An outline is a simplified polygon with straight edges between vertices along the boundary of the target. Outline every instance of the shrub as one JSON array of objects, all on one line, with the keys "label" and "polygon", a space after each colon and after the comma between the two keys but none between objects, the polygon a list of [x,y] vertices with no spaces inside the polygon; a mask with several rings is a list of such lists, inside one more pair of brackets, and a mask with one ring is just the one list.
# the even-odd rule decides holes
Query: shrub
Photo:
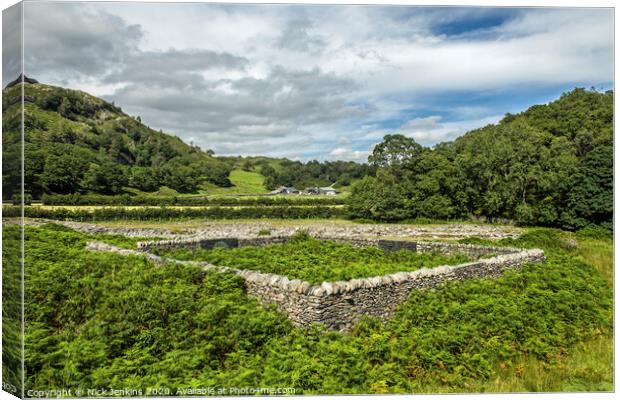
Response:
[{"label": "shrub", "polygon": [[109,196],[93,194],[72,194],[64,195],[56,194],[52,195],[46,194],[42,197],[43,204],[48,205],[109,205],[154,206],[175,205],[198,206],[279,206],[287,205],[312,206],[344,205],[345,201],[343,198],[335,197],[227,197],[212,198],[196,196],[175,196],[153,195],[138,195],[134,196],[126,195]]},{"label": "shrub", "polygon": [[31,205],[32,201],[32,196],[29,194],[24,194],[23,199],[21,195],[17,194],[12,196],[12,204],[15,206],[20,206],[22,203],[22,199],[24,205]]},{"label": "shrub", "polygon": [[613,231],[605,227],[592,225],[577,231],[577,235],[580,237],[584,237],[601,240],[606,239],[613,239]]},{"label": "shrub", "polygon": [[[263,218],[299,219],[312,218],[344,218],[344,208],[313,206],[306,207],[284,206],[280,207],[252,206],[235,208],[212,207],[208,208],[198,207],[173,208],[163,207],[126,208],[122,207],[109,207],[92,209],[70,208],[58,208],[50,209],[38,207],[26,207],[25,216],[30,218],[65,219],[81,221],[93,220],[162,220],[199,218],[210,219],[240,219]],[[16,217],[20,215],[20,208],[13,206],[4,206],[3,211],[5,217]]]}]

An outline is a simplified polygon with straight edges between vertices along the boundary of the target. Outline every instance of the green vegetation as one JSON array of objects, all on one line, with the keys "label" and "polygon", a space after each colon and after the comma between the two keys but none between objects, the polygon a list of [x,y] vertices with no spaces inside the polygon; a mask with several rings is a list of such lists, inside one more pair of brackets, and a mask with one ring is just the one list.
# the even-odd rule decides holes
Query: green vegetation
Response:
[{"label": "green vegetation", "polygon": [[290,242],[259,247],[250,246],[231,249],[216,248],[211,250],[199,249],[179,249],[157,253],[181,260],[206,261],[217,265],[283,275],[291,279],[299,279],[319,286],[323,282],[345,281],[351,279],[384,275],[399,272],[412,271],[425,267],[430,268],[441,265],[452,265],[471,261],[465,254],[446,255],[414,252],[405,250],[395,252],[387,251],[374,247],[356,247],[352,245],[323,240],[314,239],[306,235],[297,235]]},{"label": "green vegetation", "polygon": [[22,350],[22,323],[21,302],[22,292],[21,267],[22,256],[21,239],[22,233],[20,227],[5,224],[3,220],[2,262],[2,378],[5,390],[16,396],[21,396],[22,384],[21,385],[23,355]]},{"label": "green vegetation", "polygon": [[450,219],[481,216],[490,221],[511,220],[523,225],[555,226],[573,230],[597,224],[611,231],[613,203],[613,92],[602,93],[580,89],[576,89],[547,105],[537,105],[518,115],[508,115],[499,123],[469,132],[453,142],[441,143],[432,149],[424,148],[412,139],[399,135],[387,135],[382,143],[375,147],[368,161],[378,169],[375,177],[365,177],[353,188],[349,203],[350,214],[354,217],[388,221],[394,221],[420,217]]},{"label": "green vegetation", "polygon": [[[58,388],[161,387],[190,386],[198,382],[206,383],[215,378],[234,357],[259,351],[272,336],[279,336],[291,329],[289,323],[274,312],[264,311],[244,295],[243,281],[234,275],[209,273],[193,267],[169,265],[160,269],[140,257],[88,252],[84,250],[87,236],[61,228],[27,228],[26,272],[26,388],[31,389]],[[226,380],[218,380],[221,387]],[[13,227],[5,230],[9,234]]]},{"label": "green vegetation", "polygon": [[[25,217],[34,218],[41,218],[61,220],[90,221],[137,220],[155,220],[192,219],[198,218],[207,219],[234,219],[267,218],[299,219],[314,218],[339,218],[344,216],[346,209],[336,206],[286,206],[272,207],[266,206],[224,207],[140,207],[129,208],[121,207],[98,207],[94,208],[82,207],[64,207],[52,208],[31,206],[23,208]],[[17,217],[21,215],[21,206],[3,206],[3,213],[4,217]]]},{"label": "green vegetation", "polygon": [[274,189],[279,186],[294,187],[298,189],[302,189],[315,186],[328,186],[333,184],[337,187],[345,187],[350,185],[355,181],[363,177],[373,174],[375,170],[373,166],[365,164],[359,164],[354,162],[336,161],[328,161],[321,163],[315,160],[306,163],[302,163],[297,161],[284,160],[280,162],[280,168],[276,169],[267,164],[263,164],[261,168],[261,172],[265,177],[265,186],[270,189]]},{"label": "green vegetation", "polygon": [[209,195],[232,195],[255,194],[261,194],[269,192],[264,185],[265,177],[258,172],[246,171],[239,169],[235,169],[230,172],[229,178],[231,182],[231,187],[221,187],[211,184],[202,184],[202,192]]},{"label": "green vegetation", "polygon": [[[262,157],[220,157],[148,127],[110,103],[81,92],[40,84],[25,84],[25,201],[44,199],[47,204],[69,204],[77,207],[25,207],[26,217],[93,221],[164,221],[196,219],[305,218],[352,218],[371,221],[442,220],[477,218],[575,230],[576,234],[548,228],[529,229],[520,238],[499,240],[500,245],[544,248],[549,261],[506,273],[500,278],[448,283],[432,291],[414,292],[389,323],[367,318],[348,334],[327,332],[319,325],[307,330],[296,329],[281,315],[246,296],[242,279],[233,275],[210,272],[186,265],[155,266],[142,257],[90,252],[83,247],[91,239],[133,249],[139,238],[83,234],[55,225],[25,228],[25,343],[26,389],[118,387],[163,388],[174,396],[177,387],[294,387],[298,393],[382,393],[612,390],[613,242],[610,234],[613,208],[613,94],[577,89],[546,105],[539,105],[429,150],[401,135],[388,135],[374,150],[367,166],[348,162],[300,162]],[[289,244],[260,248],[172,253],[175,257],[207,260],[217,264],[280,273],[317,283],[460,262],[461,258],[357,248],[301,238]],[[4,226],[3,247],[3,380],[19,388],[21,363],[20,300],[20,227]],[[3,199],[20,203],[20,84],[3,90]],[[228,195],[263,193],[277,186],[348,186],[355,184],[344,208],[341,198],[222,197]],[[20,216],[20,206],[4,206],[4,217]],[[463,242],[485,244],[498,243],[471,237]],[[122,206],[96,208],[100,203]]]},{"label": "green vegetation", "polygon": [[344,205],[345,201],[344,197],[334,196],[255,196],[233,197],[179,196],[146,196],[140,195],[132,196],[126,195],[114,196],[70,194],[68,195],[44,195],[42,201],[44,205],[73,205],[77,206],[100,205],[148,206],[163,206],[167,205],[192,206],[244,206],[259,205],[276,206],[289,205],[308,206],[313,205],[317,206],[326,205]]},{"label": "green vegetation", "polygon": [[[179,138],[155,131],[141,123],[140,118],[128,116],[119,107],[82,92],[37,83],[24,85],[25,96],[24,111],[25,145],[25,188],[29,194],[38,199],[45,193],[61,193],[90,192],[104,194],[119,194],[130,188],[152,193],[164,185],[179,192],[196,192],[202,182],[220,186],[231,186],[228,176],[232,169],[232,165],[212,156],[212,151],[203,151],[199,147],[186,144]],[[3,90],[3,153],[4,163],[3,190],[4,198],[10,199],[18,186],[20,175],[19,160],[21,151],[20,106],[19,98],[22,85],[14,85]]]},{"label": "green vegetation", "polygon": [[[548,257],[547,263],[527,265],[520,271],[508,271],[499,279],[478,279],[449,283],[433,291],[415,292],[399,309],[395,318],[386,324],[373,319],[364,320],[349,334],[326,332],[319,326],[306,330],[296,329],[274,310],[266,310],[246,296],[241,279],[233,275],[201,271],[198,267],[174,264],[157,267],[142,257],[90,252],[83,248],[89,237],[63,228],[47,226],[26,229],[26,389],[114,387],[163,388],[175,395],[178,387],[294,387],[297,393],[402,393],[440,392],[612,390],[612,284],[606,277],[613,268],[612,239],[571,234],[549,229],[531,230],[519,239],[503,240],[499,244],[544,248]],[[5,247],[19,247],[19,227],[6,227],[3,231]],[[593,255],[587,248],[594,243],[606,251]]]},{"label": "green vegetation", "polygon": [[[236,195],[261,194],[280,185],[294,185],[299,187],[324,186],[335,183],[339,186],[348,186],[352,181],[370,173],[371,167],[351,162],[311,162],[304,164],[288,160],[263,157],[215,157],[212,150],[203,150],[197,146],[184,143],[180,138],[156,131],[143,124],[139,116],[133,117],[123,113],[120,107],[82,92],[38,83],[24,84],[25,174],[25,190],[35,199],[40,199],[43,194],[91,193],[109,195],[128,193],[157,194],[163,187],[178,194]],[[21,84],[6,87],[3,92],[3,199],[8,200],[19,192],[21,143]]]}]

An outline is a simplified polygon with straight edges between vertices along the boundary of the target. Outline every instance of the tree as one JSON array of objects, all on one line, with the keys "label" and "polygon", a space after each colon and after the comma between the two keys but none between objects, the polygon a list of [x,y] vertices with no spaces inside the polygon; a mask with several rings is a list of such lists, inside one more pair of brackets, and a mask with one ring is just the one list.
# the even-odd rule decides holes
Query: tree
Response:
[{"label": "tree", "polygon": [[374,147],[372,154],[368,158],[368,162],[372,165],[379,168],[390,167],[400,167],[409,164],[420,156],[423,151],[423,147],[412,139],[400,134],[384,136],[383,141]]},{"label": "tree", "polygon": [[277,172],[270,164],[266,164],[261,167],[261,174],[265,177],[264,184],[267,189],[272,190],[276,189],[278,186],[277,178],[278,176]]},{"label": "tree", "polygon": [[[403,135],[388,135],[375,148],[368,161],[383,171],[379,181],[395,182],[398,189],[391,189],[392,194],[402,196],[406,217],[450,218],[468,215],[485,216],[488,220],[507,219],[523,225],[559,226],[576,230],[591,224],[611,226],[613,206],[612,198],[613,188],[612,154],[613,136],[613,93],[602,93],[577,89],[546,105],[537,105],[518,115],[508,115],[498,123],[469,132],[453,142],[436,145],[434,149],[425,149]],[[374,212],[367,206],[382,193],[378,189],[383,182],[368,181],[353,191],[351,198],[352,210],[377,219],[390,219],[395,214],[388,209],[374,206]]]},{"label": "tree", "polygon": [[385,221],[396,221],[411,217],[405,207],[406,197],[403,188],[396,179],[395,176],[384,170],[379,170],[376,177],[366,177],[352,186],[352,195],[347,200],[349,212],[354,218],[364,218]]},{"label": "tree", "polygon": [[81,182],[82,188],[95,192],[112,195],[121,193],[128,182],[124,169],[118,164],[111,162],[104,162],[101,164],[91,163]]},{"label": "tree", "polygon": [[612,229],[613,205],[613,147],[605,146],[592,151],[586,156],[569,183],[570,189],[565,210],[562,216],[563,225],[567,228],[576,229],[585,227],[590,224],[598,224]]},{"label": "tree", "polygon": [[181,160],[173,160],[165,165],[163,169],[163,181],[165,185],[181,193],[188,193],[195,192],[198,188],[200,173],[200,169],[198,166],[188,165],[183,165]]},{"label": "tree", "polygon": [[231,187],[232,183],[229,177],[232,167],[227,164],[223,163],[203,163],[203,171],[207,181],[221,187]]},{"label": "tree", "polygon": [[245,160],[242,166],[243,171],[248,171],[248,172],[253,170],[253,166],[251,162],[249,160]]},{"label": "tree", "polygon": [[2,164],[2,175],[3,197],[5,199],[11,199],[14,194],[21,194],[21,158],[21,135],[19,131],[8,132],[5,126],[5,131],[2,136],[3,145]]},{"label": "tree", "polygon": [[129,180],[129,185],[143,191],[150,192],[157,191],[162,184],[161,179],[161,174],[158,168],[154,167],[149,168],[141,167],[133,167],[131,170],[131,174]]},{"label": "tree", "polygon": [[54,193],[67,194],[77,192],[80,188],[80,183],[88,166],[88,160],[80,157],[76,154],[71,152],[59,155],[49,155],[45,162],[43,174],[41,176],[41,183],[48,193]]},{"label": "tree", "polygon": [[453,148],[446,146],[438,147],[433,151],[424,152],[420,157],[413,171],[408,171],[406,178],[401,181],[407,197],[405,206],[413,217],[419,217],[443,219],[460,217],[466,214],[464,189],[465,185],[465,175],[455,164],[453,160]]}]

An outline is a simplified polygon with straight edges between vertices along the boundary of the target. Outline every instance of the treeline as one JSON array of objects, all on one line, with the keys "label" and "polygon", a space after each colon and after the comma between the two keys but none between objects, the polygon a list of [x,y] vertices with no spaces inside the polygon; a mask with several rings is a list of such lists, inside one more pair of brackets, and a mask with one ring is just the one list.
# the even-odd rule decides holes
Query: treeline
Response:
[{"label": "treeline", "polygon": [[140,196],[120,195],[116,196],[72,194],[64,195],[45,195],[41,196],[43,205],[78,205],[82,206],[107,205],[132,206],[164,206],[168,205],[187,206],[250,206],[254,205],[277,206],[295,205],[300,206],[312,206],[343,205],[345,202],[344,198],[338,197],[229,197],[218,197],[214,198],[202,197],[174,196]]},{"label": "treeline", "polygon": [[329,161],[321,162],[314,160],[304,163],[298,161],[284,160],[279,163],[281,167],[277,170],[268,164],[264,164],[261,168],[261,172],[265,177],[265,187],[269,189],[274,189],[280,186],[294,187],[300,189],[317,186],[328,186],[334,184],[338,186],[349,186],[353,181],[375,173],[376,167],[366,164],[361,164],[350,161]]},{"label": "treeline", "polygon": [[613,200],[613,91],[601,93],[594,90],[575,89],[547,105],[537,105],[520,114],[507,116],[500,122],[468,133],[453,142],[441,143],[431,149],[422,147],[412,139],[399,135],[388,135],[374,150],[368,161],[378,169],[375,176],[365,178],[354,186],[348,202],[351,217],[393,221],[421,217],[439,219],[474,217],[483,217],[490,221],[505,219],[524,225],[556,226],[566,229],[578,229],[591,225],[597,225],[612,229]]},{"label": "treeline", "polygon": [[[344,207],[323,206],[281,206],[277,207],[261,206],[256,206],[233,208],[216,207],[206,208],[190,207],[180,208],[158,207],[128,208],[119,207],[99,208],[95,209],[24,207],[24,216],[28,218],[40,218],[60,220],[89,221],[132,220],[162,220],[203,218],[204,219],[253,219],[268,218],[291,219],[326,218],[341,218],[345,217],[346,212]],[[17,206],[3,206],[3,217],[19,217],[21,208]]]}]

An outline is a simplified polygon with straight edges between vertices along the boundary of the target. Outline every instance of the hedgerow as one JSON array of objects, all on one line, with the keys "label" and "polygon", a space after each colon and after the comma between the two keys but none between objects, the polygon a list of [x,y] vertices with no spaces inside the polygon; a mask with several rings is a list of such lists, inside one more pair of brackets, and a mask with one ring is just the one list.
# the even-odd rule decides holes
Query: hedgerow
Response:
[{"label": "hedgerow", "polygon": [[[174,208],[162,207],[127,208],[121,207],[109,207],[92,209],[66,208],[45,208],[33,206],[24,208],[25,217],[63,220],[90,221],[98,220],[102,221],[113,220],[164,220],[197,218],[212,219],[235,219],[268,218],[296,219],[311,218],[334,218],[343,217],[344,209],[339,207],[325,206],[287,206],[271,207],[265,206],[230,208],[218,207],[203,208],[197,207]],[[10,206],[5,206],[2,213],[6,217],[20,217],[20,207]]]},{"label": "hedgerow", "polygon": [[183,206],[259,206],[263,205],[267,206],[298,205],[310,206],[315,205],[319,206],[336,205],[343,205],[345,201],[343,197],[318,197],[314,196],[300,197],[220,197],[210,198],[206,197],[172,196],[140,196],[120,195],[114,196],[70,194],[65,195],[53,194],[54,195],[46,194],[42,196],[42,203],[45,205],[99,205],[154,206],[178,205]]}]

